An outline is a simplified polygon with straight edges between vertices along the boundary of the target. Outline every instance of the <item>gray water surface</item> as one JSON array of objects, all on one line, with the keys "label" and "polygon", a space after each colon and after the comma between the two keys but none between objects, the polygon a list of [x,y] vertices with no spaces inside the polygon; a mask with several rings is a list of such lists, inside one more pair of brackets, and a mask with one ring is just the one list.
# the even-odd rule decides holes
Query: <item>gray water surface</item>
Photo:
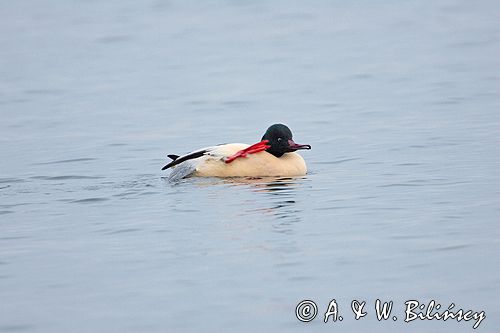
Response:
[{"label": "gray water surface", "polygon": [[[413,299],[487,313],[477,332],[492,332],[500,328],[500,245],[499,56],[499,5],[494,1],[291,2],[287,1],[51,1],[6,1],[0,5],[0,332],[323,332],[470,332],[474,322],[415,321],[404,324],[404,301]],[[257,179],[187,179],[173,185],[161,170],[168,153],[181,153],[223,142],[257,143],[268,125],[278,122],[291,126],[296,142],[311,144],[313,149],[302,153],[310,170],[305,177]],[[318,303],[318,317],[308,324],[295,318],[295,306],[306,298]],[[373,308],[375,300],[393,301],[397,320],[377,321]],[[322,317],[331,299],[338,301],[343,321],[323,323]],[[355,321],[349,305],[353,299],[367,302],[368,317]]]}]

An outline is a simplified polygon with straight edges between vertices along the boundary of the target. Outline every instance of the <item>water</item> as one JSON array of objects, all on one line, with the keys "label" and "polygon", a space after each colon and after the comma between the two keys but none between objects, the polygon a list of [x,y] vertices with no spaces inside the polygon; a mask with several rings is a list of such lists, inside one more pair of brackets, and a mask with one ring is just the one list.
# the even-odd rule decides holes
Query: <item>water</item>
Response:
[{"label": "water", "polygon": [[[45,1],[13,1],[0,4],[0,156],[0,332],[246,332],[345,331],[470,332],[474,322],[415,321],[404,324],[404,301],[413,299],[487,312],[477,332],[491,332],[500,327],[499,212],[499,42],[498,5],[492,1],[452,1],[324,2],[148,1]],[[267,126],[278,121],[291,126],[296,142],[312,144],[313,150],[302,152],[310,169],[308,176],[291,179],[190,179],[171,185],[160,170],[168,153],[181,153],[220,142],[258,142]],[[302,323],[295,318],[295,306],[304,298],[316,301],[320,312],[314,322]],[[393,301],[397,321],[377,322],[373,309],[375,300]],[[329,301],[336,298],[344,321],[325,324],[321,320]],[[349,303],[354,299],[367,301],[368,317],[355,321]]]}]

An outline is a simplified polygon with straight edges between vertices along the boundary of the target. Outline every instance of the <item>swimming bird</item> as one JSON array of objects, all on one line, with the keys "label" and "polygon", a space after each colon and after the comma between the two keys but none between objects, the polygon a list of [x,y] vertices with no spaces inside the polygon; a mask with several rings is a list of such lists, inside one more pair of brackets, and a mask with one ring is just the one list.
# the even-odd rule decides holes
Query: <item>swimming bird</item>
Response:
[{"label": "swimming bird", "polygon": [[223,144],[204,148],[194,151],[182,156],[172,154],[168,156],[172,161],[163,167],[162,170],[173,168],[169,177],[170,181],[192,176],[203,177],[253,177],[276,176],[301,176],[306,174],[307,168],[304,159],[294,151],[305,149],[311,149],[311,145],[295,143],[292,138],[292,131],[284,124],[274,124],[267,129],[260,142],[252,145],[239,143]]}]

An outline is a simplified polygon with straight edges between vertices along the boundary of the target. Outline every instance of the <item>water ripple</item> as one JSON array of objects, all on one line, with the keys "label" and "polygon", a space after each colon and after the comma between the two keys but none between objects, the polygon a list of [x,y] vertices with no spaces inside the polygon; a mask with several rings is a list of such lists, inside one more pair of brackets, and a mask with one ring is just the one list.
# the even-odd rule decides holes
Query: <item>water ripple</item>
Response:
[{"label": "water ripple", "polygon": [[74,203],[79,203],[86,204],[93,203],[97,203],[109,200],[108,198],[101,198],[98,197],[94,198],[90,198],[75,200],[69,202]]},{"label": "water ripple", "polygon": [[97,160],[96,158],[77,158],[73,159],[59,160],[53,161],[37,163],[32,164],[34,165],[42,165],[53,164],[70,163],[81,162]]},{"label": "water ripple", "polygon": [[13,325],[4,325],[0,326],[0,331],[3,332],[15,332],[30,331],[34,329],[34,326],[30,325],[20,324],[15,324],[17,325],[11,324]]},{"label": "water ripple", "polygon": [[0,183],[18,183],[25,182],[25,180],[24,179],[16,178],[0,178]]},{"label": "water ripple", "polygon": [[343,159],[331,161],[322,161],[316,162],[313,164],[339,164],[356,160],[360,160],[362,158],[345,158],[347,159]]},{"label": "water ripple", "polygon": [[99,176],[94,176],[74,175],[65,175],[63,176],[38,176],[30,177],[31,179],[48,180],[76,180],[81,179],[79,180],[86,179],[101,179],[105,177]]}]

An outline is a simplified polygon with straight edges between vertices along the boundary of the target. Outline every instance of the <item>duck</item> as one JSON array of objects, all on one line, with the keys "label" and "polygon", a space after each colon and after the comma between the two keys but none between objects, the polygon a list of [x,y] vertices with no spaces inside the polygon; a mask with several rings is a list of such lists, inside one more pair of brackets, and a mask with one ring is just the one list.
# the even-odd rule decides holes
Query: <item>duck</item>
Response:
[{"label": "duck", "polygon": [[304,176],[307,172],[307,167],[304,158],[295,151],[300,150],[308,150],[312,147],[307,144],[298,144],[294,142],[291,130],[285,124],[273,124],[267,129],[260,142],[251,145],[240,143],[221,144],[196,150],[184,155],[169,154],[170,162],[164,166],[161,170],[172,169],[168,180],[177,180],[190,177],[218,177],[222,178],[229,177],[283,177]]}]

